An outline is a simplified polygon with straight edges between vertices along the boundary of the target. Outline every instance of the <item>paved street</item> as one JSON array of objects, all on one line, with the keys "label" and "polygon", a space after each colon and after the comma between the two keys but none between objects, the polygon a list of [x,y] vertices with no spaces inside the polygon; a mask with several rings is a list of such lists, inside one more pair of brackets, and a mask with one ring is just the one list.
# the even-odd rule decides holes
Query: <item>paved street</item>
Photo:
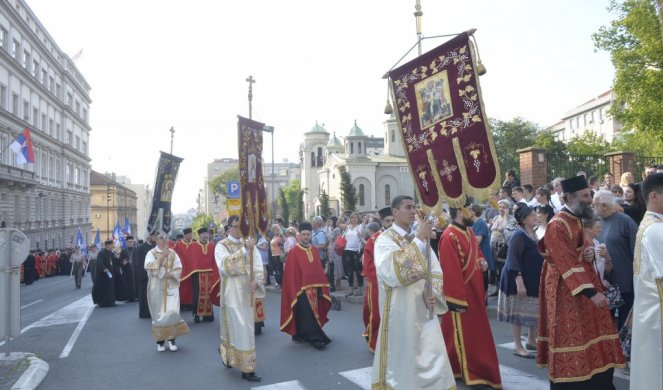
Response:
[{"label": "paved street", "polygon": [[[191,334],[177,339],[181,351],[157,353],[151,335],[149,320],[139,319],[137,303],[121,304],[114,308],[93,308],[90,296],[91,286],[88,274],[82,289],[75,291],[73,279],[62,276],[41,280],[30,286],[22,286],[22,336],[12,342],[12,351],[33,352],[50,365],[50,371],[39,389],[136,389],[155,388],[158,382],[162,389],[216,388],[227,389],[369,389],[373,356],[368,350],[362,336],[361,306],[344,302],[341,311],[330,311],[330,323],[324,328],[333,341],[325,351],[318,351],[306,345],[292,342],[288,336],[278,331],[278,321],[280,310],[280,296],[276,293],[269,293],[265,302],[267,321],[262,335],[256,338],[258,373],[264,380],[257,385],[241,380],[239,370],[222,367],[218,354],[219,332],[218,312],[214,323],[194,324],[189,311],[183,314],[191,329]],[[505,389],[547,389],[546,371],[535,367],[534,361],[515,357],[509,347],[510,329],[505,323],[491,322],[499,356]],[[620,390],[628,389],[628,381],[617,377],[615,383]],[[459,384],[459,390],[467,388]]]}]

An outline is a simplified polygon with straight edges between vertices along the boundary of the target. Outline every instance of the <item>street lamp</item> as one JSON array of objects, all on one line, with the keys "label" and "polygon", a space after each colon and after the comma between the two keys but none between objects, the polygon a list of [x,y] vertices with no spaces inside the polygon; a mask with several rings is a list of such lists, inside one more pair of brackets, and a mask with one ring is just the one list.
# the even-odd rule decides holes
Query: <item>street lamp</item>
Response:
[{"label": "street lamp", "polygon": [[110,238],[110,204],[112,197],[112,193],[111,184],[109,181],[107,184],[107,188],[106,192],[107,196],[107,230],[108,236],[106,237]]},{"label": "street lamp", "polygon": [[272,225],[275,221],[276,216],[275,213],[275,183],[274,160],[274,126],[264,126],[262,130],[263,132],[267,132],[271,133],[271,144],[272,148],[271,159],[271,167],[272,169],[271,176],[272,198],[271,206],[272,216]]}]

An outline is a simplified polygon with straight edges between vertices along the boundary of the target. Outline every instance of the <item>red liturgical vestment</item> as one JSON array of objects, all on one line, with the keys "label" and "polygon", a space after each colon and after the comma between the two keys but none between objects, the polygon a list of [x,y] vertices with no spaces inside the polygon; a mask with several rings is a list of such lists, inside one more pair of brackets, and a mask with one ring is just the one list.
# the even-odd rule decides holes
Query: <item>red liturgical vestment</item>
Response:
[{"label": "red liturgical vestment", "polygon": [[183,267],[183,271],[179,289],[180,293],[180,305],[191,305],[193,296],[192,281],[190,277],[186,277],[184,270],[187,266],[188,261],[186,253],[193,241],[188,242],[181,240],[176,243],[174,249],[180,258]]},{"label": "red liturgical vestment", "polygon": [[367,289],[364,297],[363,318],[365,329],[364,336],[367,340],[369,349],[374,352],[375,350],[380,320],[378,296],[379,297],[376,271],[374,261],[374,251],[375,241],[381,233],[377,232],[372,235],[368,240],[364,248],[363,257],[363,275],[367,283]]},{"label": "red liturgical vestment", "polygon": [[196,273],[198,276],[198,288],[199,292],[197,297],[192,292],[192,300],[196,298],[197,302],[193,302],[196,309],[194,315],[203,316],[212,316],[212,304],[218,304],[219,286],[219,272],[214,258],[215,246],[213,242],[203,243],[199,241],[193,241],[186,251],[186,263],[183,263],[182,276],[183,281],[191,280]]},{"label": "red liturgical vestment", "polygon": [[604,307],[599,308],[581,292],[586,289],[594,289],[601,293],[603,289],[592,263],[583,261],[582,255],[585,247],[593,244],[585,242],[582,223],[578,217],[563,209],[548,224],[544,238],[539,243],[539,250],[544,256],[540,289],[540,316],[537,343],[537,364],[541,367],[547,367],[552,382],[579,382],[589,380],[593,375],[601,373],[615,367],[624,367],[624,358],[615,326],[608,309]]},{"label": "red liturgical vestment", "polygon": [[450,311],[442,315],[442,329],[448,354],[455,377],[463,379],[467,385],[475,385],[484,384],[496,389],[501,389],[501,380],[496,350],[486,310],[483,277],[480,265],[483,256],[472,230],[452,224],[445,229],[439,244],[440,261],[444,276],[444,295],[450,310],[454,308],[466,309],[463,313]]}]

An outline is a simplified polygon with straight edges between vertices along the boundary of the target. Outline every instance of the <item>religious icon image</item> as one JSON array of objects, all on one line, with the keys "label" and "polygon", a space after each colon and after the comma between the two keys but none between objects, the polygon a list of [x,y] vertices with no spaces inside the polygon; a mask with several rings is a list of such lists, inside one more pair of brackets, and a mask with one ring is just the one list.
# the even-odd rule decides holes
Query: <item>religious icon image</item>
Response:
[{"label": "religious icon image", "polygon": [[171,202],[174,184],[173,180],[169,178],[163,182],[163,184],[161,190],[160,197],[160,201],[165,202]]},{"label": "religious icon image", "polygon": [[415,85],[415,91],[420,120],[422,129],[427,128],[453,115],[452,108],[450,103],[451,99],[447,72],[446,70],[423,80]]},{"label": "religious icon image", "polygon": [[251,183],[255,183],[256,181],[256,172],[257,158],[255,154],[252,153],[248,155],[248,182]]}]

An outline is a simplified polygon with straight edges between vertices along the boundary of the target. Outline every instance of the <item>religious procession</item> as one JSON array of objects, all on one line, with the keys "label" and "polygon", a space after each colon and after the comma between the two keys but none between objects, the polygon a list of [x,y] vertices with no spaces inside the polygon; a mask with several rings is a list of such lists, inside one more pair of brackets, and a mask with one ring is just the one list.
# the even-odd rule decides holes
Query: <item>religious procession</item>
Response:
[{"label": "religious procession", "polygon": [[[298,143],[299,163],[274,162],[275,127],[254,117],[253,90],[256,79],[248,75],[248,116],[236,115],[236,128],[205,144],[196,138],[196,149],[174,149],[175,128],[170,128],[170,152],[159,151],[152,183],[133,187],[130,179],[66,164],[63,174],[72,181],[58,201],[45,189],[49,184],[41,130],[27,127],[8,144],[0,136],[0,147],[14,152],[11,167],[22,164],[22,171],[8,170],[28,192],[41,180],[38,195],[12,198],[18,214],[39,215],[39,221],[5,223],[8,207],[0,207],[2,342],[7,351],[0,360],[0,388],[88,389],[92,379],[100,388],[209,388],[267,390],[344,389],[396,390],[519,389],[584,390],[663,390],[663,158],[624,151],[616,146],[659,144],[648,132],[644,140],[621,128],[610,135],[618,142],[581,158],[560,146],[566,134],[606,122],[630,104],[614,99],[618,86],[596,99],[611,98],[612,110],[584,103],[549,129],[527,137],[518,119],[509,124],[488,116],[481,83],[487,71],[479,51],[477,28],[426,38],[421,32],[421,3],[416,1],[417,42],[381,76],[387,91],[383,139],[365,134],[355,119],[347,135],[339,137],[317,121]],[[205,188],[197,191],[197,207],[177,214],[175,201],[192,175],[186,166],[198,154],[214,154],[230,141],[234,152],[207,165]],[[66,57],[68,77],[84,89],[74,58]],[[66,88],[68,110],[79,113],[81,99]],[[60,229],[55,211],[71,212],[70,224]],[[424,52],[422,44],[425,40],[443,38],[444,42]],[[585,142],[596,140],[575,137],[567,144],[570,150]],[[69,144],[81,143],[80,134],[68,130]],[[30,8],[21,0],[15,9],[34,17]],[[141,150],[141,162],[131,167],[140,172],[148,155]],[[25,52],[23,69],[29,71],[30,53]],[[40,64],[36,59],[31,69],[36,79]],[[87,188],[87,198],[76,196],[79,188]],[[268,138],[271,142],[271,162],[266,158]],[[662,15],[660,4],[646,9]],[[74,213],[88,207],[88,218]],[[523,148],[516,138],[532,141]],[[593,38],[607,46],[605,35]],[[0,42],[8,32],[0,25]]]}]

